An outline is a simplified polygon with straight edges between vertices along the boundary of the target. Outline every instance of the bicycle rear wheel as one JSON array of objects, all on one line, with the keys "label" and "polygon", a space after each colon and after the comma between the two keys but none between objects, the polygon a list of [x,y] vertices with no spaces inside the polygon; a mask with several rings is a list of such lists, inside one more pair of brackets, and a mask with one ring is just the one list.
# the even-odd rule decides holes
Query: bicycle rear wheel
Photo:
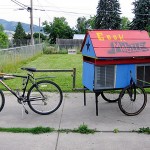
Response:
[{"label": "bicycle rear wheel", "polygon": [[52,113],[56,111],[60,106],[62,102],[63,97],[62,92],[59,86],[55,83],[51,81],[43,80],[44,81],[40,81],[33,85],[32,86],[29,90],[27,97],[28,97],[28,104],[31,109],[32,110],[37,113],[43,115],[47,115]]},{"label": "bicycle rear wheel", "polygon": [[135,87],[132,85],[130,85],[123,89],[121,93],[120,94],[118,104],[120,109],[125,115],[129,116],[133,116],[137,115],[145,108],[147,101],[147,96],[144,89],[142,87],[135,85]]},{"label": "bicycle rear wheel", "polygon": [[3,108],[5,103],[5,98],[3,93],[0,89],[0,112]]}]

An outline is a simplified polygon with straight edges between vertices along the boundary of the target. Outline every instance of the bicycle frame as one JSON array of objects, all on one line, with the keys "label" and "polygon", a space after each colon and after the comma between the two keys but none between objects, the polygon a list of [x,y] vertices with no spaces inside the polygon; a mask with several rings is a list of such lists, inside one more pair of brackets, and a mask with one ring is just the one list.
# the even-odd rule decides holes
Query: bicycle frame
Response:
[{"label": "bicycle frame", "polygon": [[[26,114],[28,114],[28,111],[25,106],[27,104],[30,108],[30,109],[36,113],[43,115],[47,115],[54,112],[55,111],[59,108],[62,102],[63,97],[62,92],[59,86],[55,83],[51,81],[47,80],[44,79],[47,78],[54,78],[51,76],[41,77],[35,78],[34,76],[34,72],[39,72],[35,69],[37,68],[22,68],[20,69],[28,71],[27,75],[23,76],[21,75],[17,75],[2,73],[0,73],[0,82],[7,90],[11,92],[11,94],[15,96],[16,97],[19,104],[22,104]],[[15,78],[16,77],[21,78],[22,80],[22,85],[20,91],[18,89],[16,90],[8,86],[8,85],[2,80]],[[54,103],[54,108],[53,105],[51,107],[51,101],[48,100],[51,98],[51,88],[57,91],[57,100],[54,99],[56,103]],[[3,108],[5,103],[5,99],[4,95],[2,91],[0,91],[0,95],[2,98],[0,109],[0,112]],[[32,84],[28,85],[29,81]],[[45,88],[46,90],[48,92],[45,92]],[[28,89],[29,87],[29,91]]]},{"label": "bicycle frame", "polygon": [[[23,79],[27,79],[26,80],[25,84],[22,90],[23,91],[21,97],[25,97],[25,94],[29,80],[33,85],[35,82],[35,78],[33,77],[34,76],[28,73],[28,75],[27,76],[15,75],[10,75],[13,77],[18,77]],[[6,83],[2,81],[3,79],[4,78],[0,79],[0,84],[1,82],[3,86],[7,88],[7,90],[11,92],[13,95],[19,99],[20,99],[20,98],[19,94],[18,96],[16,92],[9,87]]]}]

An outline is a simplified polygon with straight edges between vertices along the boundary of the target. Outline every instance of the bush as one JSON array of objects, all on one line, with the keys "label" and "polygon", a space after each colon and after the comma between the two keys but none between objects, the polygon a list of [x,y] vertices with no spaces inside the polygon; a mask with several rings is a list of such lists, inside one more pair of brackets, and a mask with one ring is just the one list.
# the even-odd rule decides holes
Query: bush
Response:
[{"label": "bush", "polygon": [[65,49],[57,50],[58,49],[52,46],[48,46],[44,48],[43,51],[44,54],[67,54],[69,52]]},{"label": "bush", "polygon": [[55,47],[49,46],[50,47],[46,47],[43,49],[43,53],[46,54],[53,54],[57,53],[57,49],[56,51]]}]

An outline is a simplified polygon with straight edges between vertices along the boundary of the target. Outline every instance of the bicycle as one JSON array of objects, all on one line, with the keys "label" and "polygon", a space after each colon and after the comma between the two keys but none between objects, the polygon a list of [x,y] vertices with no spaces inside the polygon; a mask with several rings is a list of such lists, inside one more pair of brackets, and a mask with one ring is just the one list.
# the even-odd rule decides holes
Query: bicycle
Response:
[{"label": "bicycle", "polygon": [[147,95],[143,87],[140,86],[135,84],[135,83],[132,76],[132,72],[130,70],[130,77],[131,77],[130,81],[130,85],[129,85],[122,90],[119,96],[118,105],[120,109],[125,115],[129,116],[133,116],[137,115],[145,108],[147,101]]},{"label": "bicycle", "polygon": [[[20,68],[28,72],[26,76],[20,75],[16,75],[10,74],[0,73],[0,83],[17,98],[18,103],[22,105],[24,109],[26,114],[28,114],[28,110],[26,109],[25,104],[27,103],[30,109],[36,113],[39,114],[43,115],[47,115],[52,113],[56,111],[60,106],[62,102],[63,98],[63,96],[61,88],[55,83],[53,81],[45,80],[45,78],[51,78],[49,77],[34,78],[34,73],[32,72],[37,72],[39,71],[35,68]],[[21,78],[23,79],[22,86],[22,91],[21,95],[20,93],[17,89],[17,91],[12,90],[4,81],[5,79],[9,79],[16,78],[16,77]],[[1,112],[4,107],[5,103],[5,98],[4,94],[0,89],[0,110]],[[30,86],[28,91],[27,92],[27,87],[29,83],[33,84]]]}]

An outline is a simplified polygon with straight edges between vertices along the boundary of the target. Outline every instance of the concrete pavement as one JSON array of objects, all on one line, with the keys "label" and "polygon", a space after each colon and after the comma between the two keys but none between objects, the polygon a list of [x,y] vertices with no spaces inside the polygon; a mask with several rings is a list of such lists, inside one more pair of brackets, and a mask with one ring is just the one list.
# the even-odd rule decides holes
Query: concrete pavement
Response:
[{"label": "concrete pavement", "polygon": [[[45,134],[36,135],[28,134],[0,133],[0,143],[1,147],[0,149],[5,150],[13,149],[16,150],[32,149],[37,150],[72,150],[83,149],[95,150],[100,149],[113,150],[120,149],[124,150],[128,149],[137,150],[150,149],[150,135],[141,134],[133,133],[127,131],[137,130],[142,127],[150,127],[150,95],[148,95],[148,101],[147,105],[143,111],[139,115],[130,117],[131,116],[125,116],[120,110],[117,103],[108,103],[104,101],[100,96],[99,99],[99,116],[95,116],[95,96],[92,92],[87,94],[87,106],[83,106],[83,93],[64,93],[64,97],[63,102],[61,106],[57,111],[50,115],[44,116],[39,115],[33,112],[28,107],[29,114],[24,114],[22,117],[22,106],[16,102],[16,98],[9,94],[5,94],[6,103],[3,110],[0,113],[0,127],[25,127],[27,128],[40,126],[47,127],[52,127],[56,129],[71,129],[78,128],[82,123],[86,124],[90,128],[95,129],[102,132],[87,135],[70,133],[56,133],[56,132]],[[114,129],[118,129],[120,131],[126,131],[124,132],[120,132],[116,134],[112,132]]]}]

